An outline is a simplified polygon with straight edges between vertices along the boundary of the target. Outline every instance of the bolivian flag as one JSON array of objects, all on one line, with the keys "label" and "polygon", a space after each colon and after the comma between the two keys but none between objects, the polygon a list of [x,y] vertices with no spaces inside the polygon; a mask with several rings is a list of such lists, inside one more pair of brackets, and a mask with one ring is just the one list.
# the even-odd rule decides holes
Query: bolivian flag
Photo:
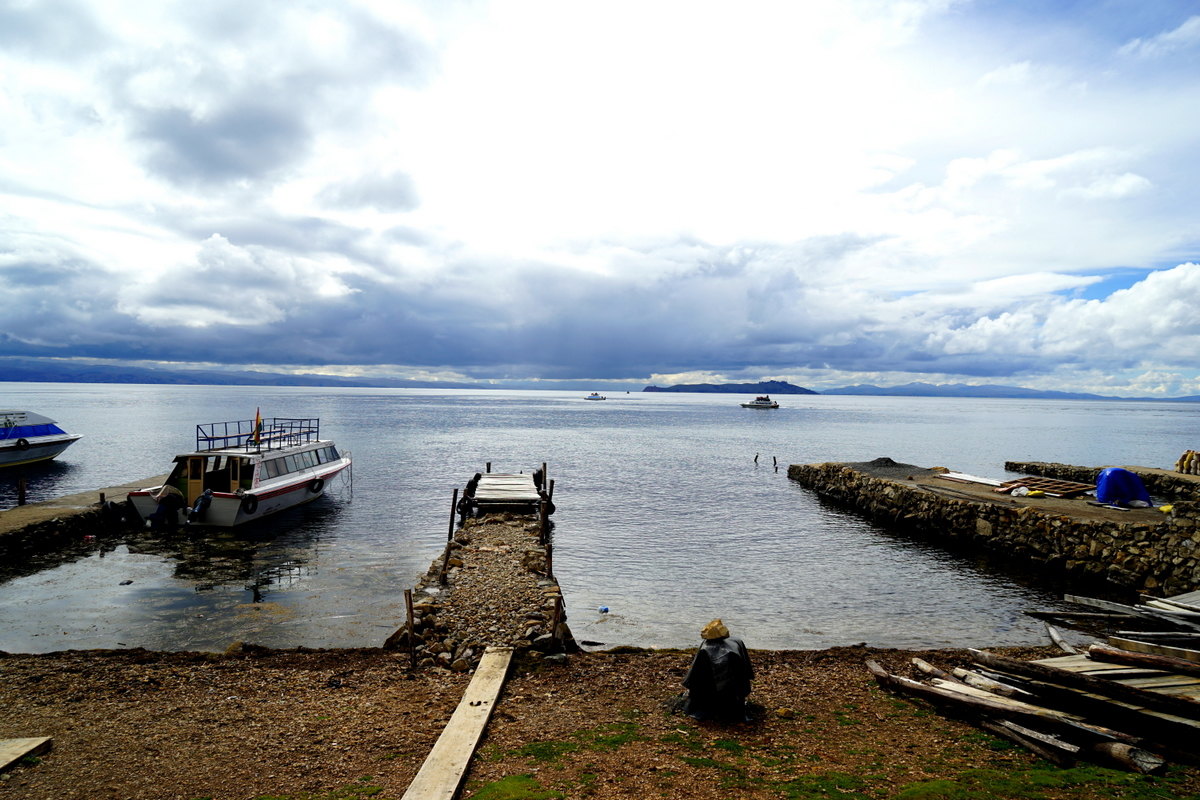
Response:
[{"label": "bolivian flag", "polygon": [[260,407],[256,409],[256,414],[253,432],[253,436],[255,444],[259,444],[262,430],[262,420],[260,411]]}]

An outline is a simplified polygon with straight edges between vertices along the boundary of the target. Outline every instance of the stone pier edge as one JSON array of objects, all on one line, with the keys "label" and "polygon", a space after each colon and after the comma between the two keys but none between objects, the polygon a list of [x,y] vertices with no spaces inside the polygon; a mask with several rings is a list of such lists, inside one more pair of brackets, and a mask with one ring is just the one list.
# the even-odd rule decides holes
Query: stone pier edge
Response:
[{"label": "stone pier edge", "polygon": [[[1035,508],[949,498],[900,481],[878,478],[838,463],[790,465],[787,476],[836,505],[853,510],[892,529],[961,548],[983,550],[1007,560],[1023,564],[1047,575],[1070,578],[1081,583],[1103,583],[1115,588],[1168,596],[1200,589],[1200,501],[1172,498],[1173,510],[1156,523],[1122,523],[1078,519],[1043,512]],[[1093,481],[1096,469],[1043,464],[1045,477]],[[1035,474],[1028,463],[1008,468]],[[1149,490],[1164,493],[1161,485]]]}]

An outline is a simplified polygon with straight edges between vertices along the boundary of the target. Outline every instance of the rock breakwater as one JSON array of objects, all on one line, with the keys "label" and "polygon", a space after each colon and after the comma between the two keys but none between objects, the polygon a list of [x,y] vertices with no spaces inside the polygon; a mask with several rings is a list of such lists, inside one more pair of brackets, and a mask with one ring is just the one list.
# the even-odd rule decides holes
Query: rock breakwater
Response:
[{"label": "rock breakwater", "polygon": [[441,667],[460,672],[474,669],[487,646],[509,646],[535,657],[553,656],[576,649],[567,623],[561,590],[551,571],[551,546],[540,542],[541,525],[536,517],[502,512],[467,519],[451,539],[443,577],[443,557],[437,558],[418,582],[413,594],[413,621],[411,630],[407,622],[386,641],[385,649],[414,650],[419,667]]},{"label": "rock breakwater", "polygon": [[[1124,513],[1092,508],[1084,501],[1018,499],[989,493],[985,486],[972,497],[964,485],[949,484],[943,489],[934,486],[931,471],[882,459],[888,468],[875,476],[866,466],[832,463],[789,466],[789,477],[837,505],[851,509],[894,530],[963,548],[987,551],[1005,559],[1014,559],[1051,577],[1065,577],[1083,583],[1102,582],[1116,588],[1168,595],[1200,588],[1200,501],[1168,497],[1174,506],[1168,514],[1154,509]],[[1046,476],[1080,481],[1081,474],[1063,470]]]}]

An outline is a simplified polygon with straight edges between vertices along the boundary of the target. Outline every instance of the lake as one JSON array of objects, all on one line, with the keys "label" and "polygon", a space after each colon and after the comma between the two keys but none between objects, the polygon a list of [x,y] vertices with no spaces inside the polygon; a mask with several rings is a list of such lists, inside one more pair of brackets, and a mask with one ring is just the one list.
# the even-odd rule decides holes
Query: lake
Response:
[{"label": "lake", "polygon": [[[0,383],[0,407],[42,412],[83,438],[51,464],[28,470],[29,501],[121,484],[167,471],[173,455],[193,448],[195,424],[263,416],[320,417],[323,435],[354,455],[353,480],[333,481],[326,498],[246,531],[90,540],[32,563],[0,565],[0,651],[25,652],[101,647],[221,650],[239,639],[275,647],[377,646],[404,620],[403,593],[440,553],[449,523],[452,492],[489,461],[497,472],[531,472],[545,462],[555,485],[555,568],[576,638],[610,645],[694,646],[701,626],[718,615],[753,648],[810,649],[857,643],[895,647],[999,646],[1045,642],[1042,626],[1022,610],[1061,607],[1062,588],[1043,576],[999,568],[985,559],[911,541],[824,503],[785,477],[787,464],[887,458],[1003,479],[1006,459],[1170,467],[1184,450],[1197,447],[1200,406],[1176,403],[778,395],[779,410],[741,409],[745,396],[633,392],[585,402],[585,392]],[[0,510],[15,504],[16,476],[0,472]]]}]

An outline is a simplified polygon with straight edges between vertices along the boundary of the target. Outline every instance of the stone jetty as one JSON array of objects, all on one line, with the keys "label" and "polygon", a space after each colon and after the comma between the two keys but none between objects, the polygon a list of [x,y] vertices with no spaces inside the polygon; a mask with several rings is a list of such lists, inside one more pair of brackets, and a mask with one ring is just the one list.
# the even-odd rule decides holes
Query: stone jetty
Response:
[{"label": "stone jetty", "polygon": [[505,646],[535,658],[557,658],[577,648],[566,622],[561,590],[551,571],[552,544],[542,542],[542,523],[536,515],[501,512],[466,518],[450,540],[444,555],[434,560],[427,572],[420,578],[413,593],[413,618],[386,640],[385,648],[412,652],[418,666],[437,666],[463,672],[474,669],[487,646]]},{"label": "stone jetty", "polygon": [[[1159,508],[1121,510],[1093,505],[1094,498],[1018,497],[997,493],[994,486],[946,478],[945,469],[918,467],[883,458],[869,462],[790,465],[788,477],[836,505],[852,509],[887,528],[951,546],[992,553],[1054,576],[1158,595],[1170,595],[1196,590],[1200,584],[1200,477],[1127,466],[1142,477],[1152,494],[1169,505],[1165,511]],[[1091,483],[1100,468],[1010,462],[1006,467],[1026,474]]]}]

